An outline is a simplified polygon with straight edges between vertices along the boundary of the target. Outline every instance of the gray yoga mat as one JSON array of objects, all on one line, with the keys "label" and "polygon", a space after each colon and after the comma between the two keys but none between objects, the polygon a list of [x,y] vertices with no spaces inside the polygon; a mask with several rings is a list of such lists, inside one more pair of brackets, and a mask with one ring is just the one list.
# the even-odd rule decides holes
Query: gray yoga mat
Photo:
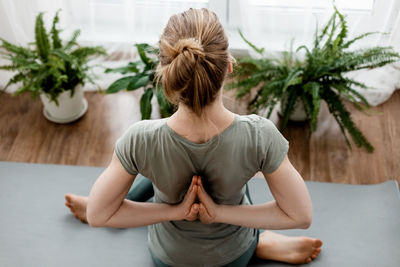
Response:
[{"label": "gray yoga mat", "polygon": [[[69,192],[86,195],[103,168],[4,162],[0,162],[0,267],[17,266],[136,266],[140,267],[153,266],[146,244],[147,234],[147,227],[127,229],[92,228],[73,217],[64,205],[64,193]],[[309,266],[335,267],[340,266],[362,267],[375,266],[400,266],[400,202],[397,182],[389,181],[378,185],[349,185],[312,182],[306,182],[312,198],[314,214],[312,226],[306,230],[294,230],[276,231],[289,235],[306,235],[322,239],[324,243],[322,253]],[[256,204],[272,199],[266,183],[263,179],[252,179],[249,184],[252,198]],[[261,261],[254,258],[249,266],[291,266],[271,261]]]}]

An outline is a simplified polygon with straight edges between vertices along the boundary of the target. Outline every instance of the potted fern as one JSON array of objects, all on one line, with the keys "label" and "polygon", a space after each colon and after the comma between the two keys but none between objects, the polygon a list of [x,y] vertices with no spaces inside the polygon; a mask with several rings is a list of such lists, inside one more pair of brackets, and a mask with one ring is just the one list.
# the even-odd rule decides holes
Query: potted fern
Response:
[{"label": "potted fern", "polygon": [[132,91],[140,88],[144,88],[144,92],[141,97],[140,102],[140,108],[142,119],[149,119],[152,112],[151,100],[155,94],[159,105],[161,116],[166,117],[170,116],[174,111],[174,106],[170,104],[165,97],[161,86],[159,85],[156,89],[155,70],[158,63],[158,59],[159,49],[146,43],[139,43],[134,45],[137,49],[139,55],[139,59],[133,62],[129,62],[126,66],[110,69],[106,69],[105,72],[108,73],[114,72],[123,74],[125,76],[113,82],[106,91],[107,94],[117,93],[122,90]]},{"label": "potted fern", "polygon": [[13,44],[1,38],[0,52],[3,57],[9,60],[12,64],[0,66],[1,70],[15,71],[16,73],[9,81],[3,89],[4,92],[11,84],[20,84],[19,88],[12,95],[18,95],[24,93],[30,93],[35,100],[39,95],[44,105],[43,113],[45,117],[51,121],[59,123],[67,123],[75,120],[83,116],[87,109],[87,102],[84,97],[82,87],[86,81],[94,83],[92,76],[89,73],[89,68],[88,62],[91,58],[105,54],[105,50],[101,47],[84,47],[77,44],[76,40],[81,31],[76,30],[69,41],[63,43],[59,35],[61,31],[57,26],[59,20],[58,11],[53,19],[51,29],[47,32],[44,25],[42,12],[37,15],[35,26],[35,41],[26,47]]},{"label": "potted fern", "polygon": [[[353,122],[351,115],[343,103],[343,99],[349,100],[356,108],[366,111],[370,106],[366,99],[354,89],[355,86],[367,89],[367,85],[358,82],[347,77],[346,73],[357,70],[376,68],[399,60],[400,56],[390,47],[375,47],[366,49],[350,50],[352,44],[374,33],[368,32],[349,40],[347,38],[347,27],[345,17],[335,8],[333,14],[321,32],[316,29],[313,47],[299,46],[295,52],[291,50],[283,52],[280,57],[272,57],[265,54],[263,48],[259,48],[247,40],[239,30],[239,33],[245,42],[258,54],[260,58],[245,57],[237,60],[233,75],[236,79],[226,87],[230,89],[236,88],[238,99],[248,94],[251,99],[247,107],[253,112],[259,112],[266,109],[269,118],[276,105],[280,106],[280,112],[282,117],[280,129],[283,130],[287,125],[289,119],[300,120],[305,118],[309,120],[309,124],[313,133],[317,128],[317,118],[319,113],[321,101],[325,101],[331,114],[333,115],[343,134],[347,145],[351,148],[348,134],[358,147],[363,147],[369,152],[373,152],[373,147]],[[304,51],[305,55],[300,58],[299,51]],[[304,114],[299,116],[295,110],[299,110]]]}]

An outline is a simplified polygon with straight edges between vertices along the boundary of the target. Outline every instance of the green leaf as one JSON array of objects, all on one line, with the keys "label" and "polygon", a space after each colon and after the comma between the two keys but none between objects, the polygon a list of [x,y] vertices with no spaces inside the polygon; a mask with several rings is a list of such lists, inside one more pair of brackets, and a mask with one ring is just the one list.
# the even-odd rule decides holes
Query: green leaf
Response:
[{"label": "green leaf", "polygon": [[149,76],[145,76],[135,75],[136,79],[132,79],[127,88],[128,91],[136,90],[137,89],[143,87],[147,85],[149,81]]},{"label": "green leaf", "polygon": [[158,88],[156,91],[157,100],[160,108],[161,115],[163,118],[168,117],[172,115],[174,110],[173,105],[171,105],[165,96],[162,88]]},{"label": "green leaf", "polygon": [[333,46],[335,47],[340,46],[342,45],[347,35],[347,27],[346,22],[344,16],[340,13],[336,7],[335,5],[334,7],[335,13],[338,15],[340,22],[341,29],[339,33],[333,42]]},{"label": "green leaf", "polygon": [[43,12],[40,12],[38,16],[36,17],[35,32],[35,36],[37,51],[43,61],[46,61],[49,54],[50,49],[50,45],[46,30],[44,26],[43,17]]},{"label": "green leaf", "polygon": [[76,41],[78,37],[80,34],[80,30],[78,29],[79,30],[75,30],[72,35],[70,39],[66,44],[64,48],[65,50],[69,50],[75,45],[77,45]]},{"label": "green leaf", "polygon": [[[248,96],[248,109],[254,112],[267,111],[269,116],[277,102],[281,102],[283,108],[282,115],[281,129],[284,129],[293,110],[293,106],[299,101],[303,102],[312,129],[311,133],[317,129],[317,119],[320,107],[320,103],[323,99],[327,103],[345,138],[347,145],[351,148],[347,135],[349,134],[355,143],[368,151],[372,151],[373,147],[357,128],[351,119],[351,115],[340,101],[341,97],[345,97],[358,107],[366,107],[363,111],[367,110],[369,105],[364,97],[359,92],[355,91],[354,87],[368,88],[368,86],[346,78],[344,74],[354,70],[375,68],[400,60],[400,55],[390,47],[375,47],[363,49],[347,49],[358,40],[375,33],[364,33],[348,41],[347,36],[348,30],[345,16],[334,6],[334,12],[324,27],[319,32],[317,23],[314,39],[314,46],[310,48],[302,45],[293,53],[292,45],[289,51],[284,51],[278,58],[263,54],[264,50],[257,47],[247,40],[239,30],[240,37],[262,57],[256,59],[249,57],[239,58],[232,74],[232,81],[226,88],[236,89],[236,97]],[[303,48],[306,53],[299,54]]]},{"label": "green leaf", "polygon": [[374,148],[368,141],[358,128],[355,125],[351,117],[350,112],[346,109],[344,105],[341,101],[338,95],[337,95],[331,90],[323,90],[323,99],[329,99],[329,102],[327,102],[329,110],[334,117],[338,123],[348,145],[351,149],[351,146],[347,136],[346,135],[346,130],[350,135],[352,139],[358,147],[363,147],[369,152],[373,152]]},{"label": "green leaf", "polygon": [[153,88],[147,88],[142,96],[140,100],[140,109],[142,117],[142,120],[150,119],[151,114],[152,110],[151,100],[153,96]]},{"label": "green leaf", "polygon": [[114,68],[107,68],[105,71],[105,73],[115,73],[115,72],[123,74],[129,73],[133,72],[134,73],[140,72],[139,71],[138,67],[137,67],[140,62],[129,62],[127,66],[120,67]]},{"label": "green leaf", "polygon": [[299,84],[302,82],[302,78],[301,75],[303,74],[303,70],[301,69],[295,69],[291,71],[290,71],[285,80],[284,87],[283,85],[282,92],[284,92],[286,91],[288,87]]},{"label": "green leaf", "polygon": [[382,34],[379,32],[369,32],[359,35],[343,44],[342,48],[347,48],[355,42],[368,36],[376,34]]},{"label": "green leaf", "polygon": [[293,112],[296,101],[298,98],[296,91],[293,91],[286,94],[286,98],[283,98],[282,102],[281,100],[281,105],[283,108],[282,121],[280,127],[280,131],[283,131],[286,127],[290,116]]},{"label": "green leaf", "polygon": [[255,51],[261,55],[263,55],[264,48],[258,48],[244,37],[244,36],[240,29],[238,27],[238,31],[242,39]]},{"label": "green leaf", "polygon": [[61,9],[59,9],[56,13],[56,14],[53,20],[51,31],[51,36],[53,43],[53,48],[56,49],[61,48],[62,46],[62,42],[59,36],[60,31],[61,30],[57,29],[57,24],[59,21],[59,17],[58,15]]},{"label": "green leaf", "polygon": [[309,93],[312,97],[312,103],[313,105],[311,117],[311,125],[312,131],[315,131],[317,127],[317,120],[320,108],[320,100],[321,98],[319,94],[320,86],[320,84],[315,82],[310,82],[305,85],[304,86],[304,90]]},{"label": "green leaf", "polygon": [[106,91],[107,94],[110,94],[118,92],[127,88],[132,79],[136,78],[134,77],[136,76],[127,76],[129,77],[124,77],[120,79],[119,79],[112,83]]},{"label": "green leaf", "polygon": [[12,44],[5,40],[1,38],[0,39],[0,40],[2,43],[1,47],[8,51],[10,53],[6,53],[0,50],[0,54],[3,54],[10,57],[17,56],[24,58],[36,58],[36,56],[37,56],[35,52],[28,48],[24,48],[24,47]]},{"label": "green leaf", "polygon": [[5,91],[11,84],[15,84],[19,82],[23,82],[25,78],[25,77],[22,73],[18,73],[11,78],[3,89]]},{"label": "green leaf", "polygon": [[146,52],[146,48],[147,50],[150,46],[148,44],[144,43],[139,43],[141,44],[135,44],[135,47],[136,45],[140,57],[143,62],[146,66],[149,66],[151,62],[149,58],[147,57]]},{"label": "green leaf", "polygon": [[90,58],[94,56],[97,56],[106,55],[106,52],[104,48],[100,46],[97,46],[93,47],[79,47],[70,53],[76,58],[76,59],[82,62],[85,62]]},{"label": "green leaf", "polygon": [[[105,54],[104,48],[100,47],[85,47],[77,45],[76,40],[79,34],[79,30],[75,31],[70,41],[63,47],[59,34],[61,30],[57,28],[59,20],[59,10],[54,16],[51,30],[47,32],[43,20],[43,12],[39,13],[34,26],[35,36],[35,42],[28,44],[26,48],[18,45],[14,45],[0,38],[0,56],[10,61],[3,69],[16,71],[16,75],[9,81],[7,85],[18,82],[22,83],[15,94],[29,92],[34,99],[42,92],[46,93],[52,101],[58,103],[57,99],[60,93],[64,91],[69,91],[73,93],[74,87],[81,82],[82,86],[86,81],[94,83],[94,76],[88,63],[89,59],[95,56]],[[75,47],[77,47],[74,51],[70,51]]]},{"label": "green leaf", "polygon": [[1,67],[0,65],[0,70],[5,70],[14,71],[18,69],[19,67],[15,65],[2,65]]}]

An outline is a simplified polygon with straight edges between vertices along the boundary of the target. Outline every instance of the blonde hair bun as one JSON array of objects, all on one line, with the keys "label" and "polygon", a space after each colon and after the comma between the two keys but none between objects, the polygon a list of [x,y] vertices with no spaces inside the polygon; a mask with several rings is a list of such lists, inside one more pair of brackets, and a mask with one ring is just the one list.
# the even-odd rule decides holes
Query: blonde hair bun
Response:
[{"label": "blonde hair bun", "polygon": [[173,52],[171,56],[172,59],[175,59],[178,55],[182,54],[186,57],[191,56],[191,55],[196,56],[200,58],[204,58],[205,56],[204,50],[202,46],[199,41],[193,38],[188,38],[186,39],[181,39],[175,44],[173,48]]},{"label": "blonde hair bun", "polygon": [[215,13],[207,8],[197,9],[191,8],[184,12],[171,16],[160,38],[159,42],[160,54],[160,62],[156,70],[157,85],[161,79],[164,94],[171,103],[176,104],[181,102],[191,108],[195,114],[200,116],[204,107],[213,102],[221,88],[226,77],[228,64],[231,57],[228,50],[228,40],[224,30]]}]

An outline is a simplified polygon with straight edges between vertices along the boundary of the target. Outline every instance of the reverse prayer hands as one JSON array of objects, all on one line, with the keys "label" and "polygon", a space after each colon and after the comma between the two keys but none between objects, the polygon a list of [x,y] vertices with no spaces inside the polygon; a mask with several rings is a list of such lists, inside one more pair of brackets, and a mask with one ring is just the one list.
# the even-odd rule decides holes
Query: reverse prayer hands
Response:
[{"label": "reverse prayer hands", "polygon": [[209,224],[215,222],[216,218],[218,205],[214,202],[212,198],[208,195],[203,186],[202,181],[200,176],[198,176],[197,183],[198,186],[197,195],[200,201],[199,208],[199,218],[201,222],[205,224]]},{"label": "reverse prayer hands", "polygon": [[197,184],[197,178],[198,177],[194,176],[191,183],[189,188],[184,197],[183,201],[179,204],[177,206],[178,218],[189,221],[193,221],[197,219],[198,217],[199,209],[200,205],[197,203],[195,203],[199,187]]},{"label": "reverse prayer hands", "polygon": [[[208,194],[203,187],[202,180],[200,176],[193,176],[191,184],[187,192],[184,197],[183,201],[178,205],[178,209],[181,213],[180,218],[185,220],[192,221],[198,219],[205,224],[209,224],[215,222],[218,206]],[[199,203],[195,203],[196,199],[196,195],[199,200]]]}]

